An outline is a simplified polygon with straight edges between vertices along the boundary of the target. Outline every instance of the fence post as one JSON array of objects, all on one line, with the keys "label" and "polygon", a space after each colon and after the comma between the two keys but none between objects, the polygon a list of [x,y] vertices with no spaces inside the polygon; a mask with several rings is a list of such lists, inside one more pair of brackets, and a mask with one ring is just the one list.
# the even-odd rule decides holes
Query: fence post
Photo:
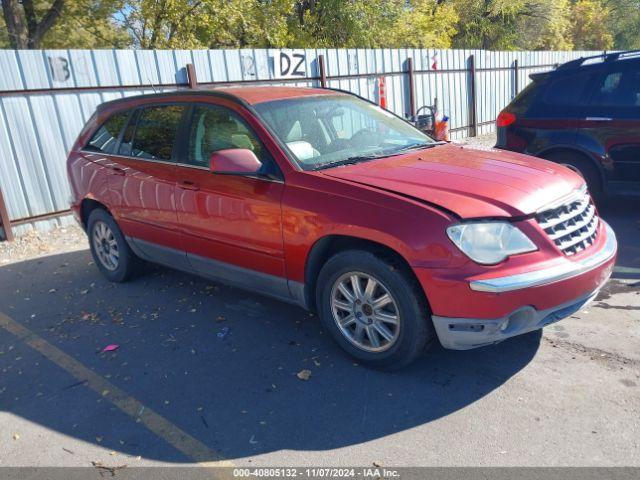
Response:
[{"label": "fence post", "polygon": [[519,64],[518,59],[515,59],[513,63],[514,73],[514,84],[515,84],[514,89],[515,95],[513,96],[517,96],[519,92]]},{"label": "fence post", "polygon": [[324,56],[322,54],[318,56],[318,67],[320,80],[320,84],[322,88],[326,88],[327,86],[326,71],[325,65]]},{"label": "fence post", "polygon": [[475,62],[475,57],[473,53],[468,58],[469,68],[468,67],[470,78],[469,77],[470,92],[469,113],[469,117],[471,121],[471,129],[472,131],[470,136],[474,137],[477,136],[477,130],[478,126],[477,117],[476,71]]},{"label": "fence post", "polygon": [[407,65],[408,84],[409,94],[409,108],[410,118],[414,119],[416,112],[415,98],[414,79],[414,72],[413,59],[410,57],[406,59]]},{"label": "fence post", "polygon": [[193,64],[190,63],[186,65],[186,66],[189,88],[193,89],[197,88],[198,82],[195,68]]},{"label": "fence post", "polygon": [[14,239],[11,224],[7,210],[6,205],[1,187],[0,188],[0,223],[4,231],[4,236],[7,241],[13,241]]}]

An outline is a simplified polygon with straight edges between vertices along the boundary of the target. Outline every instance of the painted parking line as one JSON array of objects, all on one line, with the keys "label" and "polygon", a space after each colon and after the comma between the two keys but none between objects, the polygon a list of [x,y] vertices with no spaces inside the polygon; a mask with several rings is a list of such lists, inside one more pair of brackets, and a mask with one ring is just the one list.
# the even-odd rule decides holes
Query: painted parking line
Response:
[{"label": "painted parking line", "polygon": [[107,400],[127,415],[139,422],[156,435],[201,466],[208,467],[229,467],[234,465],[219,453],[213,450],[125,392],[114,385],[104,378],[61,350],[51,344],[5,314],[0,311],[0,327],[22,340],[26,344],[63,369],[68,373]]}]

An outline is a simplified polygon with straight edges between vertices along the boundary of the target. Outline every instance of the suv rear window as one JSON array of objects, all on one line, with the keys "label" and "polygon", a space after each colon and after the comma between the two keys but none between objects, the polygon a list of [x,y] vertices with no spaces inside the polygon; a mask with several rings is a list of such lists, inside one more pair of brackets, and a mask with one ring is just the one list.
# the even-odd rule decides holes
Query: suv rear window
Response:
[{"label": "suv rear window", "polygon": [[511,105],[511,110],[515,113],[525,113],[536,97],[537,93],[539,90],[540,84],[534,80],[527,85],[514,99]]},{"label": "suv rear window", "polygon": [[579,105],[592,76],[588,74],[578,74],[576,75],[564,76],[556,79],[552,79],[548,84],[544,98],[545,103],[552,105],[570,106],[575,105]]},{"label": "suv rear window", "polygon": [[105,153],[107,154],[114,153],[118,137],[122,129],[126,123],[130,113],[131,112],[127,111],[125,112],[117,113],[110,117],[94,134],[84,148],[86,150]]},{"label": "suv rear window", "polygon": [[129,138],[132,132],[128,127],[120,146],[119,154],[154,160],[171,160],[177,133],[185,106],[179,105],[168,105],[144,108],[138,117],[133,138]]}]

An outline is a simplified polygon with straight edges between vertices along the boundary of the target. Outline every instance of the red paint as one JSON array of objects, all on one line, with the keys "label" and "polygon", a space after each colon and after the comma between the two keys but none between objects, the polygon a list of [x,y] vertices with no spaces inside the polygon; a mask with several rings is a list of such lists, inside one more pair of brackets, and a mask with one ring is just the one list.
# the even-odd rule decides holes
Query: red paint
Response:
[{"label": "red paint", "polygon": [[[374,241],[397,251],[413,269],[436,315],[496,318],[526,304],[544,309],[589,291],[610,270],[613,260],[583,275],[548,286],[499,294],[470,291],[468,280],[527,272],[563,262],[575,262],[601,249],[607,235],[602,228],[595,244],[573,258],[564,256],[530,216],[535,210],[581,186],[582,179],[567,169],[553,163],[510,152],[491,149],[482,150],[448,144],[403,155],[315,172],[299,171],[251,111],[232,99],[203,94],[180,94],[135,98],[106,106],[87,124],[69,155],[68,166],[76,214],[83,199],[94,199],[107,206],[125,234],[227,263],[300,282],[305,282],[305,269],[311,248],[327,235],[345,235]],[[282,171],[284,181],[270,181],[246,176],[214,174],[208,170],[167,163],[147,162],[130,158],[83,153],[80,147],[112,111],[148,103],[193,101],[224,105],[239,113],[255,131]],[[510,218],[539,248],[535,252],[513,256],[497,266],[482,266],[471,261],[454,246],[445,233],[446,227],[462,218]],[[223,89],[252,104],[268,99],[327,94],[326,90],[279,87]],[[118,175],[114,167],[121,169],[125,175]]]},{"label": "red paint", "polygon": [[333,90],[318,88],[282,87],[261,86],[255,87],[233,87],[217,89],[217,90],[228,93],[250,104],[255,104],[268,101],[279,100],[304,96],[315,95],[335,95],[337,92]]},{"label": "red paint", "polygon": [[212,154],[210,161],[210,171],[215,172],[245,174],[254,174],[258,172],[262,164],[251,150],[245,149],[230,149],[226,150],[221,150]]}]

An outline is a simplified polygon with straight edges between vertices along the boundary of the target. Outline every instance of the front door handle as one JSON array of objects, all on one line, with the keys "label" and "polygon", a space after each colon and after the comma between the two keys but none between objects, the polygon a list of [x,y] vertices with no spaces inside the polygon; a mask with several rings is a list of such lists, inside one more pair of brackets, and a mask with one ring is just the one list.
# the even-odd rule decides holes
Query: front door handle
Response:
[{"label": "front door handle", "polygon": [[124,176],[126,172],[125,171],[124,169],[117,167],[110,167],[111,170],[113,174],[121,176]]},{"label": "front door handle", "polygon": [[182,189],[187,190],[191,190],[195,191],[199,190],[199,189],[198,185],[191,181],[186,180],[182,180],[178,182],[177,181],[177,186]]},{"label": "front door handle", "polygon": [[591,121],[608,122],[613,120],[612,118],[606,117],[586,117],[585,121]]}]

